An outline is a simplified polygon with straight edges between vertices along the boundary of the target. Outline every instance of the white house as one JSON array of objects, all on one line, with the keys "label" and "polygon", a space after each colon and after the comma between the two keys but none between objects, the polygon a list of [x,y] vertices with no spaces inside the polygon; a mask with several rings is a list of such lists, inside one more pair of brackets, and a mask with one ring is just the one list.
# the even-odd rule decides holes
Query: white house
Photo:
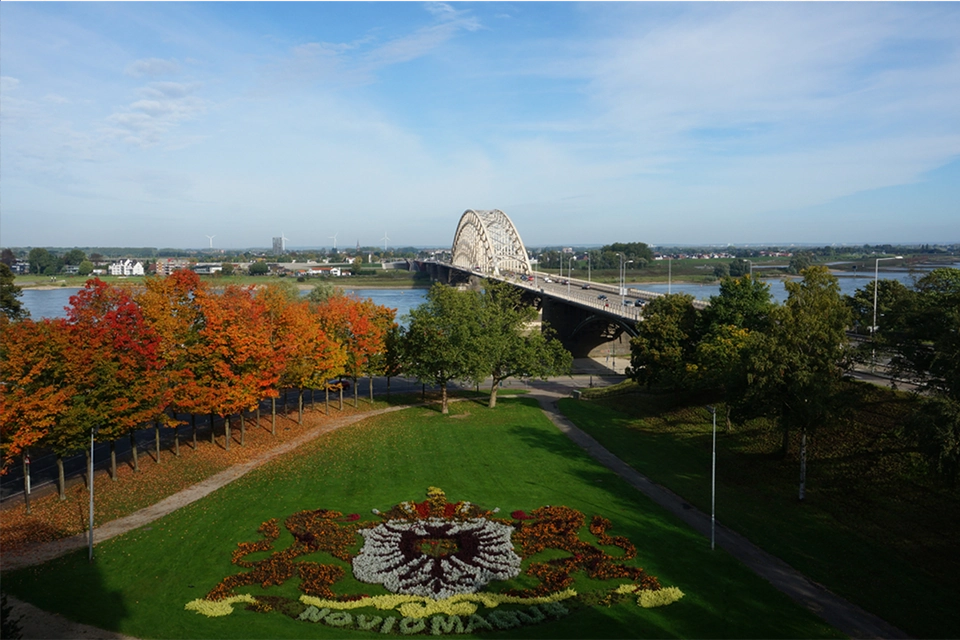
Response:
[{"label": "white house", "polygon": [[141,262],[133,263],[130,259],[125,259],[110,265],[108,269],[110,275],[119,276],[144,276],[144,268]]}]

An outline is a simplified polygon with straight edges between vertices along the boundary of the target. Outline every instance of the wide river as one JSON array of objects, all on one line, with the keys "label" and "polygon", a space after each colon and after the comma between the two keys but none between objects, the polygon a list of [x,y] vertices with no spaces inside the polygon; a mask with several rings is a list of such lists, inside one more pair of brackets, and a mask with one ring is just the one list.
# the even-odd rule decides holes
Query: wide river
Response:
[{"label": "wide river", "polygon": [[[64,317],[64,309],[69,303],[69,298],[77,292],[76,287],[55,289],[24,289],[20,300],[34,319]],[[412,308],[424,302],[427,289],[345,289],[346,293],[372,299],[375,303],[396,309],[398,322]],[[719,283],[699,284],[677,282],[672,284],[636,283],[627,284],[632,288],[659,293],[687,293],[698,299],[705,300],[719,293]],[[929,270],[886,270],[879,273],[880,279],[895,279],[910,287]],[[873,280],[873,275],[841,276],[839,280],[841,292],[850,296]],[[780,302],[786,300],[787,294],[781,278],[764,278],[770,286],[772,298]],[[954,267],[960,267],[958,262]]]},{"label": "wide river", "polygon": [[[30,312],[32,319],[65,317],[65,307],[69,305],[69,298],[79,290],[76,288],[61,288],[57,289],[24,289],[20,299],[24,306]],[[344,289],[345,293],[372,299],[375,303],[396,309],[396,317],[398,321],[413,308],[424,302],[427,289]],[[301,293],[306,296],[307,291]]]}]

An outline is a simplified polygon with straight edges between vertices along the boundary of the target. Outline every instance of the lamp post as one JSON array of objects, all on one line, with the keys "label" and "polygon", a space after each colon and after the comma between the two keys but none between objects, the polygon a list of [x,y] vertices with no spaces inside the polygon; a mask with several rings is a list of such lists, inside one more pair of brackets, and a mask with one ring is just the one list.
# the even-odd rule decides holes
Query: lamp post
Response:
[{"label": "lamp post", "polygon": [[617,253],[620,258],[620,287],[619,291],[621,299],[621,309],[624,305],[625,287],[624,279],[625,281],[625,265],[633,262],[632,260],[626,261],[624,260],[625,256],[621,253]]},{"label": "lamp post", "polygon": [[592,281],[591,278],[591,255],[589,250],[587,251],[588,267],[588,283]]},{"label": "lamp post", "polygon": [[707,410],[712,414],[713,421],[712,438],[712,461],[711,484],[711,527],[710,531],[711,543],[711,550],[715,549],[715,496],[716,474],[716,408],[712,406],[706,406]]},{"label": "lamp post", "polygon": [[568,299],[570,296],[570,280],[572,277],[572,262],[575,256],[571,256],[568,260],[568,266],[567,289]]},{"label": "lamp post", "polygon": [[877,313],[878,291],[878,285],[879,263],[882,260],[889,260],[902,259],[904,256],[894,256],[896,257],[877,258],[875,261],[875,277],[873,303],[873,322],[871,326],[871,338],[874,339],[877,326]]},{"label": "lamp post", "polygon": [[94,510],[94,442],[95,436],[98,431],[98,427],[91,427],[90,454],[90,460],[88,480],[89,486],[89,562],[93,562],[93,546]]},{"label": "lamp post", "polygon": [[672,256],[668,256],[668,295],[672,294]]}]

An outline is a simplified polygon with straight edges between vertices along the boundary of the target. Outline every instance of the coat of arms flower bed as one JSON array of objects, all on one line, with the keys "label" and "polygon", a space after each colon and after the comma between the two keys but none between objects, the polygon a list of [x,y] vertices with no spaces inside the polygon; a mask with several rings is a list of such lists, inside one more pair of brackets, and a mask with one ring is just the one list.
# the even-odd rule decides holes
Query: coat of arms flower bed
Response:
[{"label": "coat of arms flower bed", "polygon": [[[423,502],[402,501],[387,512],[373,511],[380,521],[362,522],[359,515],[326,510],[302,511],[288,517],[283,523],[295,540],[287,549],[272,550],[281,531],[275,518],[260,526],[261,541],[238,543],[231,562],[249,570],[226,577],[203,598],[188,602],[185,608],[210,617],[229,615],[237,603],[257,612],[278,612],[300,620],[332,626],[400,634],[432,633],[436,635],[508,629],[561,618],[582,607],[631,600],[646,608],[670,604],[684,596],[677,587],[665,587],[641,568],[625,564],[637,555],[634,545],[624,537],[606,535],[611,521],[594,515],[587,527],[596,544],[581,540],[580,532],[587,520],[581,512],[564,506],[544,506],[530,512],[514,511],[509,518],[497,517],[498,509],[487,511],[467,501],[448,502],[443,491],[432,486]],[[388,594],[337,593],[334,588],[347,574],[342,565],[295,560],[305,555],[324,552],[350,566],[356,581],[382,587]],[[299,577],[300,598],[239,593],[235,590],[248,585],[275,586]],[[594,580],[617,581],[611,588],[580,594],[573,587],[577,571]],[[253,553],[273,551],[257,562],[245,559]],[[612,557],[599,546],[617,547],[623,552]]]}]

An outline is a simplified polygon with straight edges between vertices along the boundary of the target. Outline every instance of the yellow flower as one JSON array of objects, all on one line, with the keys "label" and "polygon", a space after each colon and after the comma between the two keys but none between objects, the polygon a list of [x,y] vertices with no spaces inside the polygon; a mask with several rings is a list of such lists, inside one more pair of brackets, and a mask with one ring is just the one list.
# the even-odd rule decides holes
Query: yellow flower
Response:
[{"label": "yellow flower", "polygon": [[187,610],[192,610],[209,617],[219,617],[228,615],[233,612],[232,604],[241,602],[253,604],[257,602],[255,598],[248,594],[242,594],[217,601],[213,601],[202,599],[197,599],[187,603],[184,608]]}]

